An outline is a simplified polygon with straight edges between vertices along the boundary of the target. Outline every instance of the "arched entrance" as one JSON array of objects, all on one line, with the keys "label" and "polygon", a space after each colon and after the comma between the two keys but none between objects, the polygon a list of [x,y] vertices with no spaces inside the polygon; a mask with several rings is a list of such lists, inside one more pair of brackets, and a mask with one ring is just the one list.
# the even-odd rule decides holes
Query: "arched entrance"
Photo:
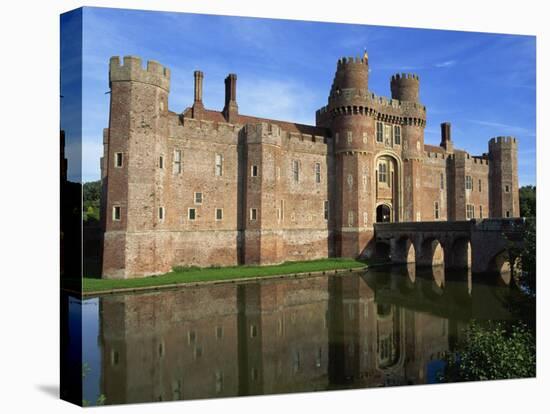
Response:
[{"label": "arched entrance", "polygon": [[385,204],[381,204],[377,206],[376,211],[376,222],[390,222],[391,220],[391,209],[389,205]]},{"label": "arched entrance", "polygon": [[375,190],[376,222],[397,222],[401,221],[402,215],[402,173],[401,160],[397,154],[392,151],[385,150],[378,153],[374,160],[375,178]]}]

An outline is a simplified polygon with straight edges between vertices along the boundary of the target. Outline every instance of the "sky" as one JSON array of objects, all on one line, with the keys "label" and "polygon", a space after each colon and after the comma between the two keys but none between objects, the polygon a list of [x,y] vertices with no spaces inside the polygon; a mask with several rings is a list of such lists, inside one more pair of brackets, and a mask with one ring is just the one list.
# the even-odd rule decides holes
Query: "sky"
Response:
[{"label": "sky", "polygon": [[[420,75],[420,100],[427,108],[426,144],[438,145],[440,141],[440,122],[451,122],[454,145],[475,155],[488,151],[488,139],[501,135],[514,135],[519,141],[518,165],[520,185],[535,184],[536,110],[536,41],[534,36],[528,36],[299,21],[97,8],[83,8],[82,67],[82,181],[92,181],[100,178],[99,160],[102,154],[102,129],[108,126],[109,93],[108,68],[110,56],[138,55],[144,60],[156,60],[171,69],[170,111],[181,112],[193,103],[193,70],[204,71],[203,100],[207,108],[221,110],[224,102],[224,79],[228,73],[237,73],[237,98],[239,113],[314,125],[316,109],[326,105],[338,58],[345,56],[360,56],[366,48],[369,58],[369,89],[378,95],[390,96],[390,78],[395,73],[408,72]],[[80,174],[69,166],[69,177]]]}]

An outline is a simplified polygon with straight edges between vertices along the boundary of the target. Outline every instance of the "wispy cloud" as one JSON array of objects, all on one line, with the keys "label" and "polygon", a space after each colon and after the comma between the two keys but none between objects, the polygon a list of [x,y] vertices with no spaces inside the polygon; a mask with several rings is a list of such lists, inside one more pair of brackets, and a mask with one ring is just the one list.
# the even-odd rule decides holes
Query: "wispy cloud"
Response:
[{"label": "wispy cloud", "polygon": [[479,120],[469,119],[468,122],[479,125],[495,129],[503,132],[509,134],[515,134],[522,135],[528,137],[535,137],[536,135],[534,131],[526,128],[515,125],[512,125],[504,123],[492,121],[485,121]]},{"label": "wispy cloud", "polygon": [[455,60],[449,60],[441,62],[435,64],[435,67],[439,68],[443,68],[455,66],[457,63],[457,61]]}]

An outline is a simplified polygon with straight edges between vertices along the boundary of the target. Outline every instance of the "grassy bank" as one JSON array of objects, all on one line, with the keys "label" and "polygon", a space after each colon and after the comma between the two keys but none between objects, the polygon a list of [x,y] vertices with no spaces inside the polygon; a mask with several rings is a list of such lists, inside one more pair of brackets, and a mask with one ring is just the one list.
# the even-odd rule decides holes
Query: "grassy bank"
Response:
[{"label": "grassy bank", "polygon": [[151,287],[173,284],[208,281],[217,281],[277,275],[328,271],[338,269],[349,269],[365,267],[369,262],[348,258],[331,258],[308,261],[288,262],[279,265],[265,266],[244,266],[203,268],[191,267],[176,268],[172,271],[163,275],[140,278],[119,280],[111,280],[92,278],[83,278],[83,292],[92,292],[119,289]]}]

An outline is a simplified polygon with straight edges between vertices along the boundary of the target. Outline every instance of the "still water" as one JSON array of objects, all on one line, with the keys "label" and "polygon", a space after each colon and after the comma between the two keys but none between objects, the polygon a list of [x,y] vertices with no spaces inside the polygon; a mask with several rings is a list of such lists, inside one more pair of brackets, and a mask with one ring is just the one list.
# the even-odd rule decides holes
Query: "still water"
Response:
[{"label": "still water", "polygon": [[[472,274],[466,271],[445,273],[443,269],[423,270],[403,266],[338,275],[221,284],[150,293],[103,296],[82,301],[83,337],[83,358],[86,368],[84,383],[84,399],[94,405],[100,396],[109,404],[191,399],[432,383],[437,382],[438,373],[444,366],[442,355],[455,347],[463,329],[470,320],[512,320],[518,318],[509,306],[510,297],[518,293],[507,285],[507,277]],[[73,306],[80,306],[80,302],[73,298]]]}]

